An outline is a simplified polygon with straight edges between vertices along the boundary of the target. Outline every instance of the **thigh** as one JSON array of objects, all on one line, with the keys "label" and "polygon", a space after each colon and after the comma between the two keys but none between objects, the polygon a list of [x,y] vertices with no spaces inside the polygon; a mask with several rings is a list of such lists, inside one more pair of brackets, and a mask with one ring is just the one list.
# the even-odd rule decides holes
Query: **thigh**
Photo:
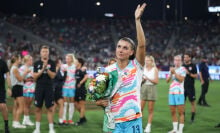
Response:
[{"label": "thigh", "polygon": [[192,88],[189,92],[188,95],[189,101],[192,102],[196,100],[195,89],[196,88]]},{"label": "thigh", "polygon": [[126,122],[125,121],[124,133],[143,133],[142,124],[142,118],[139,118],[134,120]]},{"label": "thigh", "polygon": [[80,89],[76,89],[75,94],[75,100],[78,101],[85,101],[86,99],[86,89],[84,88],[78,88]]},{"label": "thigh", "polygon": [[174,94],[175,100],[176,105],[184,105],[185,104],[184,95],[185,94],[176,94],[175,96]]},{"label": "thigh", "polygon": [[14,87],[13,85],[12,92],[12,97],[16,98],[15,99],[19,97],[23,97],[23,86],[19,85],[15,85]]},{"label": "thigh", "polygon": [[35,98],[34,103],[36,107],[41,108],[42,108],[43,104],[44,97],[44,93],[43,88],[36,88],[35,93]]},{"label": "thigh", "polygon": [[5,89],[1,88],[0,89],[0,103],[6,103],[6,93]]},{"label": "thigh", "polygon": [[147,85],[143,84],[141,87],[141,100],[142,100],[146,101],[147,99]]},{"label": "thigh", "polygon": [[46,88],[45,89],[45,95],[44,93],[45,97],[45,105],[47,109],[48,107],[48,109],[54,105],[54,92],[53,88],[48,88],[50,87]]},{"label": "thigh", "polygon": [[176,105],[176,103],[175,99],[174,94],[169,94],[168,101],[169,101],[169,105]]}]

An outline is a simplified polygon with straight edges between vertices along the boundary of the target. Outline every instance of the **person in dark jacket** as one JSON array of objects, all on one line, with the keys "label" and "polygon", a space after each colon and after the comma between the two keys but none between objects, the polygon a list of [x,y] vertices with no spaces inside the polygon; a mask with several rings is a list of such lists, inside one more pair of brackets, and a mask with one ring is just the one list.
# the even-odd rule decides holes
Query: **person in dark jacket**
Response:
[{"label": "person in dark jacket", "polygon": [[62,63],[61,59],[57,59],[56,62],[56,75],[54,79],[54,85],[53,83],[55,91],[54,96],[55,102],[56,104],[54,106],[54,114],[55,112],[56,106],[59,105],[59,125],[63,125],[63,114],[64,102],[62,94],[62,87],[66,78],[67,74],[67,71],[63,69],[61,69],[61,65]]},{"label": "person in dark jacket", "polygon": [[202,90],[201,93],[198,103],[198,105],[205,106],[209,107],[210,106],[207,102],[205,97],[208,91],[209,83],[210,78],[209,71],[207,64],[207,58],[205,57],[203,57],[200,65],[199,66],[199,70],[201,85]]}]

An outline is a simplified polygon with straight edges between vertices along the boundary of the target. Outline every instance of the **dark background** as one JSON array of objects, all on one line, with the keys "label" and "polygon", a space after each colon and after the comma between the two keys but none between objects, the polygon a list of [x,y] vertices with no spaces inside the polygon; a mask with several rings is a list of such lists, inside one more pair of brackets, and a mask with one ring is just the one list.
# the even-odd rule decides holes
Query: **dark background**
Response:
[{"label": "dark background", "polygon": [[[57,17],[61,18],[72,17],[84,17],[91,18],[104,17],[104,13],[108,12],[110,13],[114,13],[115,17],[124,17],[126,18],[133,17],[134,11],[138,3],[146,2],[148,5],[144,17],[145,18],[156,20],[182,20],[185,16],[191,19],[208,19],[217,17],[216,13],[208,13],[207,4],[208,6],[208,0],[0,0],[0,11],[4,14],[10,15],[14,13],[21,15],[25,15],[30,16],[34,13],[41,17]],[[101,2],[101,6],[95,6],[97,1]],[[40,2],[44,3],[44,7],[40,7]],[[170,9],[167,9],[166,6],[168,4],[170,5]]]}]

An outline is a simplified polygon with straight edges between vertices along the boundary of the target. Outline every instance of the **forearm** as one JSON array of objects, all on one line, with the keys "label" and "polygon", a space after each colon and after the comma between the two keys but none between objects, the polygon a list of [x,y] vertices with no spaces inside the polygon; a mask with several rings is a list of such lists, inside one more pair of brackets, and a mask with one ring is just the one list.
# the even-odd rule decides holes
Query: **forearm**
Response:
[{"label": "forearm", "polygon": [[138,44],[137,46],[136,57],[139,62],[143,67],[144,65],[145,55],[145,51],[146,47],[145,49],[146,45],[145,47],[146,42],[144,32],[141,24],[140,19],[136,19],[135,21],[136,25],[137,38]]},{"label": "forearm", "polygon": [[170,82],[171,78],[171,74],[166,80],[167,83]]},{"label": "forearm", "polygon": [[83,76],[85,77],[80,81],[80,85],[81,84],[85,83],[88,78],[88,75]]},{"label": "forearm", "polygon": [[176,73],[174,73],[174,75],[177,79],[178,80],[181,82],[185,81],[184,80],[184,77],[183,77],[180,75]]},{"label": "forearm", "polygon": [[193,78],[197,78],[197,76],[199,75],[195,74],[190,73],[189,76]]},{"label": "forearm", "polygon": [[201,71],[200,74],[200,81],[204,81],[202,75]]},{"label": "forearm", "polygon": [[56,73],[49,70],[47,70],[47,73],[51,79],[54,79],[56,75]]}]

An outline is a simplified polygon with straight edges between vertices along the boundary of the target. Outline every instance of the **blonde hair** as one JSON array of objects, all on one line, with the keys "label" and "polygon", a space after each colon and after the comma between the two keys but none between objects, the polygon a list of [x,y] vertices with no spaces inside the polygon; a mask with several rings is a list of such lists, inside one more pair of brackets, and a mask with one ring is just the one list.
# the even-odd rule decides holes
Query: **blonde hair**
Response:
[{"label": "blonde hair", "polygon": [[75,64],[77,60],[76,59],[74,55],[75,54],[67,54],[66,56],[70,57],[72,59],[72,63],[70,64]]},{"label": "blonde hair", "polygon": [[[151,63],[152,67],[156,67],[156,65],[155,60],[153,56],[148,55],[144,57],[146,58],[144,59],[148,58],[152,61],[152,65]],[[146,62],[145,65],[146,67]]]},{"label": "blonde hair", "polygon": [[33,57],[29,55],[25,55],[23,58],[23,63],[25,63],[30,59]]},{"label": "blonde hair", "polygon": [[173,57],[175,58],[173,59],[178,58],[181,60],[181,62],[180,66],[182,66],[182,56],[183,55],[177,55]]}]

